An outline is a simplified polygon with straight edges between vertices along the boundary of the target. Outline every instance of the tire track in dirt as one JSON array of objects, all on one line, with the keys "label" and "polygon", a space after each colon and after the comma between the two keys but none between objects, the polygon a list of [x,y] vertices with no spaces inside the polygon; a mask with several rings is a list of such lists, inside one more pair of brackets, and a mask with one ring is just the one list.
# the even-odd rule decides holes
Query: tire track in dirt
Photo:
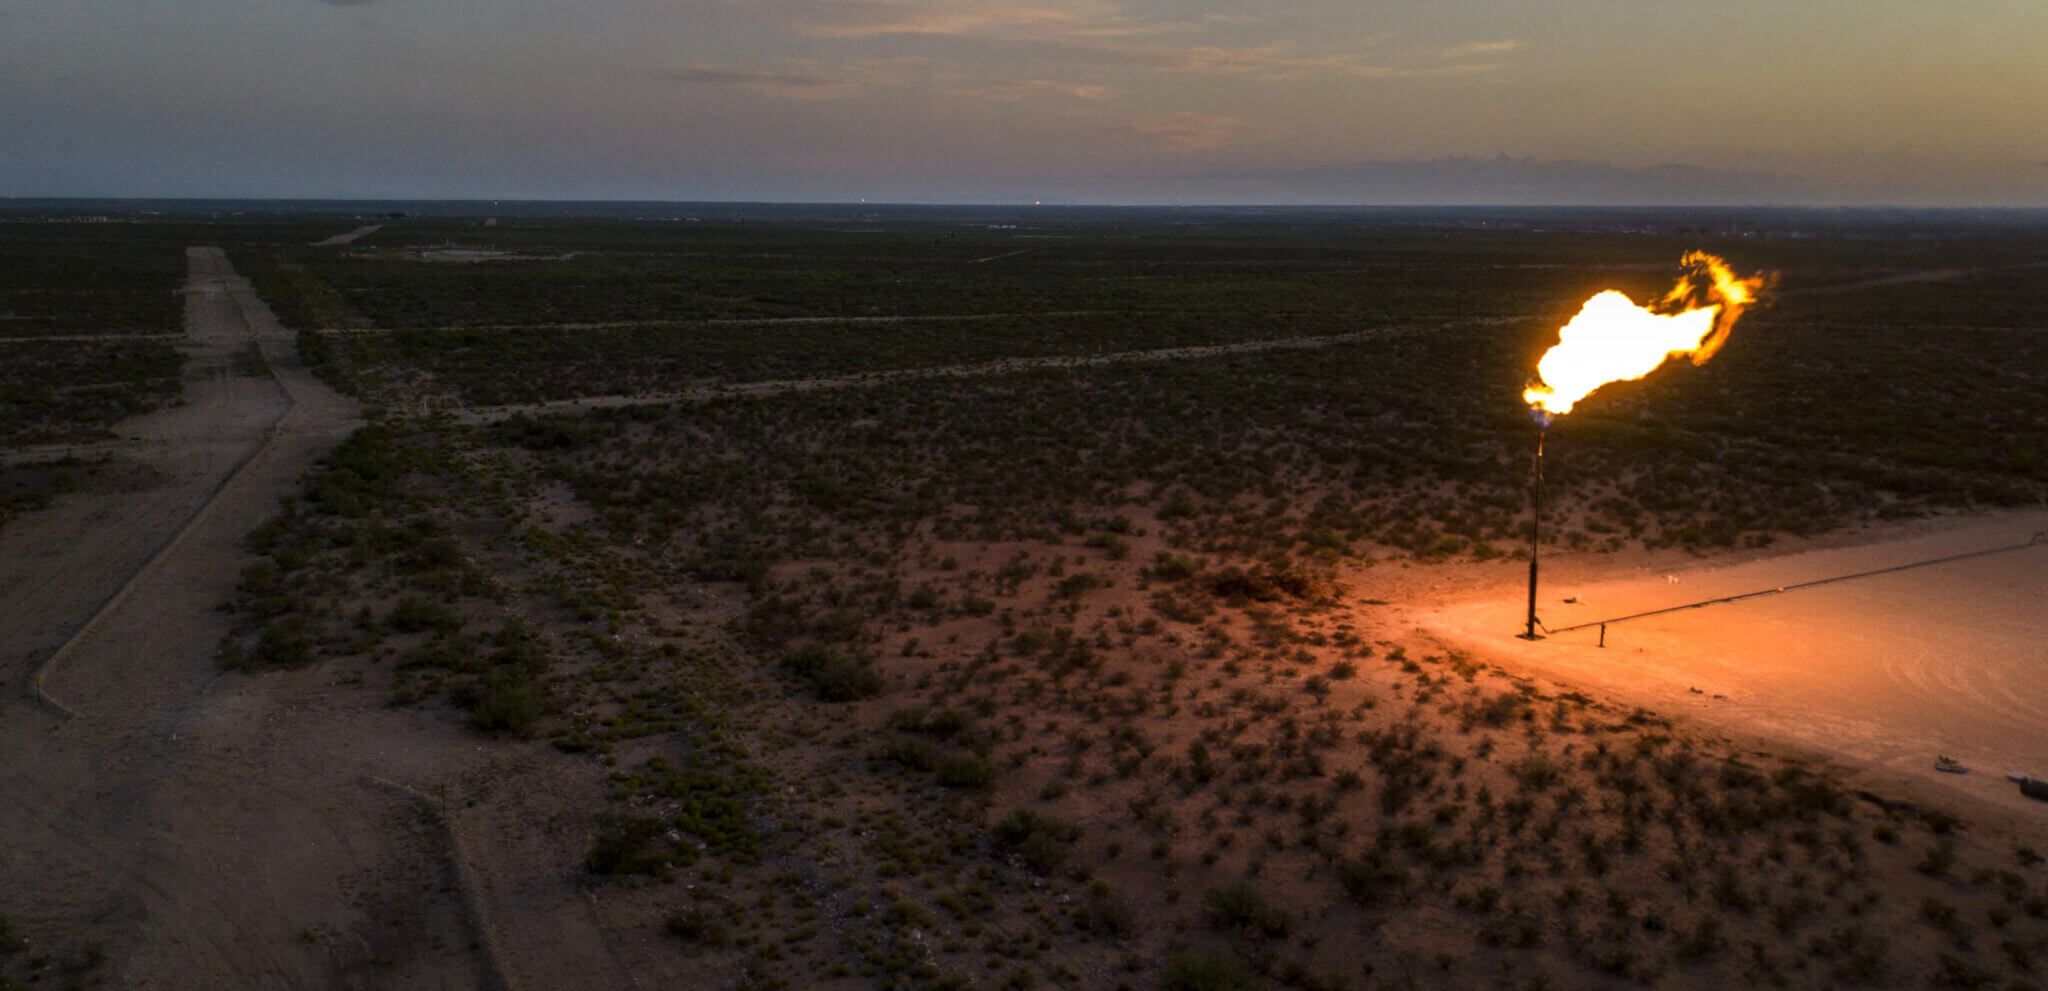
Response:
[{"label": "tire track in dirt", "polygon": [[533,332],[627,329],[647,327],[771,326],[837,324],[891,324],[937,322],[985,322],[1006,319],[1053,319],[1108,314],[1115,310],[1069,310],[1012,313],[934,314],[757,317],[637,320],[532,324],[487,324],[422,327],[331,327],[318,329],[320,334],[363,335],[420,332],[465,332],[488,331]]},{"label": "tire track in dirt", "polygon": [[505,955],[489,922],[489,911],[482,895],[483,890],[459,827],[454,819],[447,814],[444,804],[407,785],[366,775],[362,780],[366,787],[383,790],[403,797],[434,822],[447,845],[447,855],[461,880],[465,906],[470,913],[479,939],[485,946],[484,958],[488,977],[484,985],[493,991],[514,991],[514,986],[504,970]]},{"label": "tire track in dirt", "polygon": [[339,246],[351,244],[358,239],[380,230],[383,225],[367,225],[355,228],[349,231],[334,235],[319,241],[311,242],[311,246]]},{"label": "tire track in dirt", "polygon": [[0,345],[57,342],[95,342],[170,341],[186,339],[185,333],[90,333],[77,334],[14,336],[0,336]]},{"label": "tire track in dirt", "polygon": [[[1000,375],[1050,368],[1084,368],[1115,364],[1198,359],[1281,350],[1305,350],[1358,342],[1413,336],[1436,331],[1453,324],[1401,325],[1326,335],[1290,337],[1212,345],[1197,345],[1085,355],[1054,355],[999,359],[982,362],[858,373],[849,375],[722,384],[677,391],[636,395],[606,395],[467,408],[452,411],[459,422],[482,423],[513,415],[637,405],[709,401],[723,398],[877,386],[899,381]],[[1516,321],[1525,317],[1496,317],[1457,322],[1481,325]]]}]

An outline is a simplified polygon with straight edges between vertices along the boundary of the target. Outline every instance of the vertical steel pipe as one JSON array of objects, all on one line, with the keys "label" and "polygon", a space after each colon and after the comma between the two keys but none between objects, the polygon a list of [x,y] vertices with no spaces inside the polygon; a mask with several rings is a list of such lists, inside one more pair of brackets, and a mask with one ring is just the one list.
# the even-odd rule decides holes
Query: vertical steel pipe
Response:
[{"label": "vertical steel pipe", "polygon": [[1536,609],[1538,583],[1541,518],[1543,503],[1543,456],[1544,442],[1547,435],[1547,423],[1539,429],[1532,465],[1532,512],[1526,626],[1521,638],[1532,641],[1542,639],[1539,633]]}]

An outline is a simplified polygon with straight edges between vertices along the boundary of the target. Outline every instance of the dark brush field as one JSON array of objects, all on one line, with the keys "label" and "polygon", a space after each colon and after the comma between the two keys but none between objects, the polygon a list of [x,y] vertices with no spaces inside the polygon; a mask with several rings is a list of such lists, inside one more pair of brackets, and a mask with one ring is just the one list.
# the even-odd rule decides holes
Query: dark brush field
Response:
[{"label": "dark brush field", "polygon": [[[397,219],[346,246],[311,246],[349,222],[0,225],[7,313],[8,354],[13,377],[0,446],[93,435],[177,394],[175,350],[179,244],[223,244],[325,382],[361,403],[366,421],[251,529],[221,604],[223,685],[319,684],[325,705],[419,737],[399,784],[436,799],[494,978],[513,986],[1253,988],[2048,987],[2048,819],[1901,798],[1813,753],[1618,702],[1471,657],[1418,633],[1412,617],[1441,591],[1516,573],[1528,538],[1527,467],[1533,432],[1518,393],[1557,328],[1597,289],[1661,293],[1694,247],[1779,278],[1716,360],[1603,391],[1550,431],[1548,552],[1591,572],[1766,551],[1903,520],[2042,506],[2048,473],[2048,228],[1975,219],[1815,213],[1309,213],[1253,218],[1105,211],[1008,218],[818,216],[769,222]],[[120,981],[120,962],[43,960],[0,946],[0,983]],[[29,891],[0,896],[13,927],[71,944],[121,933],[56,932]],[[309,925],[304,952],[343,953]]]}]

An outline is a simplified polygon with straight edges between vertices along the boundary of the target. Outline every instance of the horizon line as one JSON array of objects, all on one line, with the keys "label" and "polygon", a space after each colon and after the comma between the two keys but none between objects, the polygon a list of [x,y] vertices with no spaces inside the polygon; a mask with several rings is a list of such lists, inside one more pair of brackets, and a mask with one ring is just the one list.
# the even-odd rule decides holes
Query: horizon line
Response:
[{"label": "horizon line", "polygon": [[514,205],[527,204],[632,204],[750,206],[914,207],[1112,209],[1386,209],[1409,210],[1454,209],[1702,210],[1707,211],[1763,210],[1964,212],[1971,211],[2048,212],[2048,205],[2004,204],[1823,203],[1819,202],[1696,203],[1650,202],[1633,203],[1448,201],[1423,203],[1315,201],[1145,201],[909,200],[815,199],[576,197],[405,196],[261,195],[108,195],[104,194],[26,195],[0,194],[0,203],[16,204],[89,202],[96,203],[424,203]]}]

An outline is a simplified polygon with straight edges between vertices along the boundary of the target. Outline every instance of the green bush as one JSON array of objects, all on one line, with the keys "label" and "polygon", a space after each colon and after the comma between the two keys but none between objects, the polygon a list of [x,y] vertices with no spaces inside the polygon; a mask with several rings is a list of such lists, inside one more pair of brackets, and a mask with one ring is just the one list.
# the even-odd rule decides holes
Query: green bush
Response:
[{"label": "green bush", "polygon": [[302,617],[292,616],[270,623],[264,627],[252,647],[245,649],[238,643],[231,641],[223,646],[222,655],[223,666],[232,669],[247,669],[256,670],[304,665],[314,657],[315,644]]},{"label": "green bush", "polygon": [[1056,638],[1058,633],[1066,633],[1043,625],[1034,625],[1024,629],[1017,634],[1014,640],[1014,646],[1020,654],[1030,655],[1046,649],[1058,641]]},{"label": "green bush", "polygon": [[1193,577],[1200,569],[1200,561],[1190,556],[1161,551],[1157,556],[1152,571],[1154,576],[1162,581],[1177,582]]},{"label": "green bush", "polygon": [[992,831],[993,845],[998,852],[1015,856],[1029,868],[1039,873],[1050,873],[1065,861],[1081,834],[1079,826],[1027,809],[1018,809],[998,823]]},{"label": "green bush", "polygon": [[395,632],[404,633],[414,633],[432,630],[451,633],[459,629],[462,623],[460,613],[452,606],[413,596],[403,596],[397,602],[386,619],[387,626]]},{"label": "green bush", "polygon": [[1258,976],[1234,955],[1222,952],[1189,951],[1176,952],[1161,975],[1161,987],[1166,991],[1254,991],[1261,986]]},{"label": "green bush", "polygon": [[1291,929],[1291,919],[1286,912],[1270,904],[1259,890],[1248,882],[1239,881],[1209,890],[1204,895],[1204,916],[1213,928],[1249,938],[1277,939],[1285,937]]},{"label": "green bush", "polygon": [[723,920],[707,909],[699,907],[675,910],[666,917],[665,928],[667,932],[687,943],[715,948],[726,946],[730,938]]},{"label": "green bush", "polygon": [[[755,797],[767,786],[768,778],[763,770],[725,755],[705,758],[677,764],[659,756],[649,758],[638,772],[618,772],[613,775],[615,800],[674,801],[679,805],[669,824],[676,830],[701,841],[703,849],[751,864],[761,857],[761,838],[749,812]],[[678,861],[694,860],[699,849],[692,843],[673,848],[669,856]]]},{"label": "green bush", "polygon": [[623,814],[600,814],[597,818],[598,830],[585,861],[586,870],[598,875],[660,874],[674,866],[676,854],[663,843],[658,843],[668,827],[661,819]]},{"label": "green bush", "polygon": [[490,435],[495,442],[538,451],[558,451],[575,447],[586,439],[586,432],[581,417],[571,414],[554,414],[535,416],[520,412],[492,425]]},{"label": "green bush", "polygon": [[1331,590],[1328,584],[1292,567],[1260,567],[1249,570],[1233,566],[1220,569],[1207,581],[1214,594],[1228,601],[1248,601],[1265,602],[1317,600],[1328,595]]},{"label": "green bush", "polygon": [[933,714],[923,722],[922,731],[930,735],[941,737],[952,737],[966,729],[970,722],[969,717],[957,710],[948,708]]},{"label": "green bush", "polygon": [[880,755],[882,759],[913,771],[929,771],[936,768],[938,761],[933,745],[929,741],[913,737],[901,737],[890,741],[883,748]]},{"label": "green bush", "polygon": [[1086,546],[1103,550],[1110,560],[1123,560],[1128,556],[1129,550],[1128,542],[1118,535],[1111,533],[1096,533],[1087,538],[1085,542]]},{"label": "green bush", "polygon": [[1074,910],[1073,917],[1076,927],[1084,931],[1098,933],[1120,939],[1130,937],[1137,930],[1137,917],[1129,904],[1115,894],[1107,882],[1098,879],[1091,882],[1086,899]]},{"label": "green bush", "polygon": [[1374,851],[1358,859],[1344,862],[1338,866],[1339,883],[1353,900],[1364,905],[1371,905],[1402,896],[1408,886],[1409,878],[1407,870],[1387,863],[1383,856]]},{"label": "green bush", "polygon": [[945,760],[938,766],[937,777],[938,783],[945,787],[959,789],[982,789],[992,784],[997,776],[997,770],[994,764],[987,759],[971,755],[960,755]]},{"label": "green bush", "polygon": [[348,517],[368,516],[373,503],[394,495],[408,467],[405,456],[398,448],[395,432],[387,427],[373,424],[359,429],[335,448],[324,461],[325,469],[307,483],[308,497],[313,504],[326,513]]},{"label": "green bush", "polygon": [[542,693],[532,681],[513,670],[499,669],[488,674],[471,710],[471,722],[479,730],[521,733],[541,718],[547,708]]},{"label": "green bush", "polygon": [[828,702],[846,702],[870,698],[880,695],[886,686],[884,679],[865,658],[849,657],[834,646],[813,643],[786,657],[783,663],[785,669],[807,683],[816,699]]}]

